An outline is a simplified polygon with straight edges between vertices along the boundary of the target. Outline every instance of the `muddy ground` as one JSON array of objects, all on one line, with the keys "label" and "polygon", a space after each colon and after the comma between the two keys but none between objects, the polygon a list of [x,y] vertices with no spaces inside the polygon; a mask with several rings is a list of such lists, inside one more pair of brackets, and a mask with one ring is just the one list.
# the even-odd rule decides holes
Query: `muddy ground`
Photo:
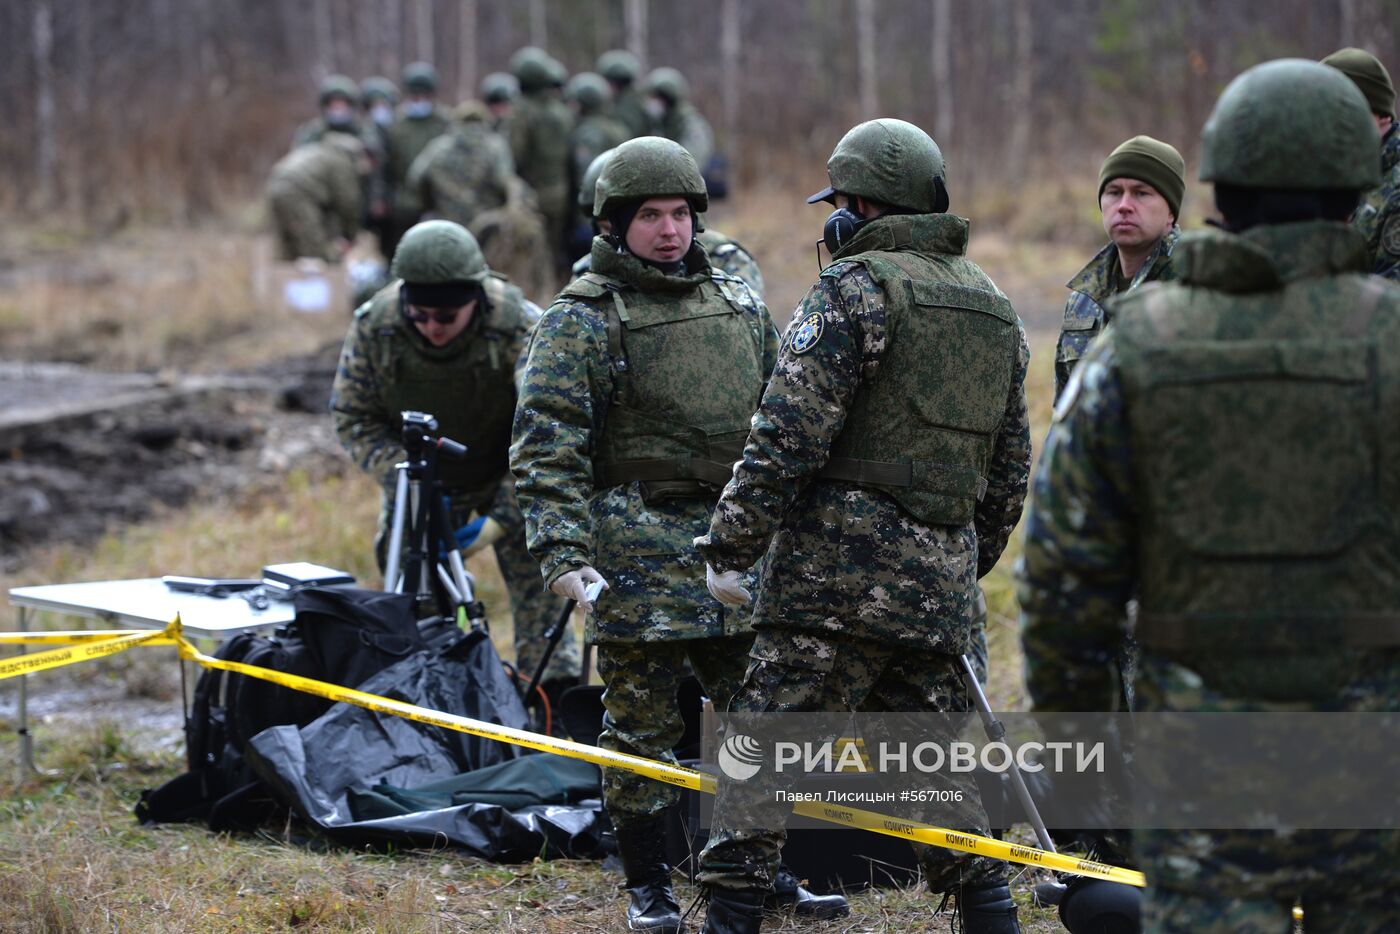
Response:
[{"label": "muddy ground", "polygon": [[279,361],[249,372],[170,378],[140,373],[107,373],[72,364],[0,362],[0,574],[19,566],[27,549],[43,544],[92,541],[117,525],[141,521],[160,508],[178,508],[197,496],[216,497],[235,493],[300,466],[332,465],[344,460],[325,413],[338,347],[329,345],[322,353]]}]

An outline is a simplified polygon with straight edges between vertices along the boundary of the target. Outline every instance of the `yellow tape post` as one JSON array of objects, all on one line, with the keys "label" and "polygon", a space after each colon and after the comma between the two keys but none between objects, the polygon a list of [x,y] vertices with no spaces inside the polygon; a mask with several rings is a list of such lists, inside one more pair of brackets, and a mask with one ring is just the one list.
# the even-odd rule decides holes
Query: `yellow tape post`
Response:
[{"label": "yellow tape post", "polygon": [[[322,697],[435,726],[586,761],[599,765],[624,769],[666,783],[711,794],[715,793],[716,779],[708,773],[557,738],[433,710],[304,677],[220,659],[203,654],[181,637],[177,637],[181,656],[208,667],[235,672]],[[976,835],[889,817],[876,812],[812,802],[796,802],[793,812],[822,821],[1034,867],[1065,872],[1141,887],[1146,885],[1145,875],[1139,872]]]}]

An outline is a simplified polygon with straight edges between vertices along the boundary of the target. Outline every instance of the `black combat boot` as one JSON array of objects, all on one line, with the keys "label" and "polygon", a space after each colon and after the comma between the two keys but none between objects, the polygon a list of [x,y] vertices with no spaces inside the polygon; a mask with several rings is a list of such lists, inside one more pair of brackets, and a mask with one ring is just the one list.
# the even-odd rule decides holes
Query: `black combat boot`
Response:
[{"label": "black combat boot", "polygon": [[962,917],[962,929],[965,934],[1020,934],[1017,910],[1012,899],[1009,887],[1004,878],[961,886],[958,906]]},{"label": "black combat boot", "polygon": [[786,864],[780,864],[774,881],[773,890],[765,900],[764,907],[769,910],[784,910],[790,908],[796,916],[824,920],[845,917],[850,913],[847,900],[840,894],[816,895],[801,885],[801,881]]},{"label": "black combat boot", "polygon": [[762,890],[732,890],[712,888],[707,891],[708,908],[701,934],[759,934],[762,922],[764,902],[769,893]]},{"label": "black combat boot", "polygon": [[682,927],[680,909],[673,892],[671,882],[671,868],[665,861],[665,812],[642,819],[614,825],[620,860],[623,866],[629,898],[627,916],[628,930],[652,932],[656,934],[680,934]]}]

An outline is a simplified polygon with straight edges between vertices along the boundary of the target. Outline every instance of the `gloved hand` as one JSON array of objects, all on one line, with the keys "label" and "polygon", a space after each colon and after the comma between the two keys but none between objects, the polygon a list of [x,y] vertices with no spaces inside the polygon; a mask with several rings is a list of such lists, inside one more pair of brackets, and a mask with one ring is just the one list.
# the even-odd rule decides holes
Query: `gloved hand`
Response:
[{"label": "gloved hand", "polygon": [[709,591],[716,600],[727,606],[743,606],[751,603],[751,593],[741,584],[741,572],[733,570],[718,573],[707,562],[706,569],[706,581]]},{"label": "gloved hand", "polygon": [[601,589],[608,589],[607,583],[595,569],[588,564],[559,576],[549,587],[553,593],[573,600],[580,606],[588,610],[592,609],[592,601],[588,599],[588,591],[591,585],[601,585]]},{"label": "gloved hand", "polygon": [[505,529],[491,517],[479,516],[455,531],[456,546],[463,552],[463,557],[470,557],[496,542],[504,535]]}]

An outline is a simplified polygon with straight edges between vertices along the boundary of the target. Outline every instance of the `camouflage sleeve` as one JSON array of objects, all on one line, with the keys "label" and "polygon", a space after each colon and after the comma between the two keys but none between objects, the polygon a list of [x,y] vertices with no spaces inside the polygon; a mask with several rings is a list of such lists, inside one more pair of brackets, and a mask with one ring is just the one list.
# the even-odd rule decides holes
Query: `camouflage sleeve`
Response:
[{"label": "camouflage sleeve", "polygon": [[357,314],[343,346],[333,384],[330,405],[336,434],[341,444],[359,467],[388,489],[394,482],[394,465],[405,458],[400,437],[392,428],[393,420],[384,400],[381,379],[369,351],[374,338],[368,323],[368,316]]},{"label": "camouflage sleeve", "polygon": [[1131,443],[1110,328],[1080,361],[1068,385],[1038,465],[1026,528],[1024,553],[1017,570],[1027,684],[1035,708],[1045,711],[1086,711],[1111,709],[1116,682],[1115,661],[1126,630],[1126,607],[1133,593],[1136,518],[1131,499]]},{"label": "camouflage sleeve", "polygon": [[333,186],[334,211],[339,227],[338,234],[349,241],[354,241],[359,229],[363,195],[359,175],[353,162],[349,160],[341,160],[334,175]]},{"label": "camouflage sleeve", "polygon": [[1024,328],[1018,324],[1019,345],[1011,389],[1002,423],[997,435],[992,455],[986,492],[976,508],[974,518],[978,542],[978,578],[985,576],[997,563],[1015,527],[1020,520],[1027,489],[1031,458],[1030,430],[1025,390],[1025,382],[1030,355]]},{"label": "camouflage sleeve", "polygon": [[1378,219],[1379,240],[1373,257],[1374,263],[1372,273],[1394,282],[1400,282],[1400,190],[1395,190],[1390,192]]},{"label": "camouflage sleeve", "polygon": [[528,548],[539,562],[547,584],[564,573],[591,562],[592,542],[589,502],[593,492],[593,440],[604,419],[612,387],[605,318],[583,303],[561,299],[546,310],[535,330],[529,349],[514,422],[511,467],[516,480],[516,493],[525,518]]},{"label": "camouflage sleeve", "polygon": [[702,172],[708,169],[714,150],[713,133],[707,120],[697,112],[692,112],[682,122],[677,141],[693,156]]},{"label": "camouflage sleeve", "polygon": [[431,179],[432,174],[430,170],[436,148],[434,140],[428,144],[409,166],[405,177],[404,188],[415,195],[421,204],[423,212],[434,211],[437,206]]},{"label": "camouflage sleeve", "polygon": [[[802,485],[826,464],[832,440],[839,433],[859,383],[883,348],[883,297],[865,270],[858,266],[849,268],[838,277],[822,276],[799,305],[777,355],[776,364],[751,427],[744,453],[712,516],[709,534],[700,540],[700,553],[717,570],[745,570],[757,562]],[[816,341],[794,352],[793,337],[814,314],[823,322]]]}]

